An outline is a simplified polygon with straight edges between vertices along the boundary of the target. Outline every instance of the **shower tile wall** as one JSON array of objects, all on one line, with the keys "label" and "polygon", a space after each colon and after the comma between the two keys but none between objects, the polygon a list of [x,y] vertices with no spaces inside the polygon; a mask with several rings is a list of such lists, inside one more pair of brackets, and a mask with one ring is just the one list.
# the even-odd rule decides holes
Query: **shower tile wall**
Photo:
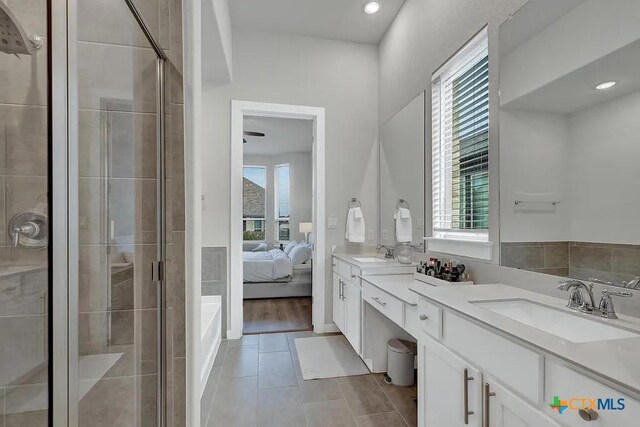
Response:
[{"label": "shower tile wall", "polygon": [[[37,208],[47,212],[47,146],[48,140],[47,101],[47,53],[45,47],[32,56],[17,56],[0,53],[0,344],[0,425],[27,425],[36,427],[46,425],[47,409],[47,299],[47,251],[13,247],[8,232],[8,223],[14,215],[24,210]],[[22,25],[27,33],[45,36],[47,32],[47,0],[3,0]]]},{"label": "shower tile wall", "polygon": [[158,23],[161,43],[168,47],[166,51],[168,58],[166,71],[167,119],[166,187],[167,191],[166,209],[167,223],[167,304],[168,308],[167,319],[167,426],[172,427],[182,427],[186,425],[186,368],[185,267],[185,181],[184,158],[184,116],[183,73],[182,0],[166,0],[168,11],[160,8]]}]

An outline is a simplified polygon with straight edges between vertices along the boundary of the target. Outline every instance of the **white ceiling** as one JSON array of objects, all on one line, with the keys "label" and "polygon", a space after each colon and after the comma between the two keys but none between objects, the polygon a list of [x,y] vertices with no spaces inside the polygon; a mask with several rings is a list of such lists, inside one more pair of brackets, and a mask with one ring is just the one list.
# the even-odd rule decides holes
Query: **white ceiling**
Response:
[{"label": "white ceiling", "polygon": [[[509,108],[550,112],[564,114],[570,114],[581,110],[640,90],[640,41],[637,41],[572,72],[532,92],[509,103],[503,107]],[[617,81],[616,87],[606,90],[596,90],[595,85],[606,81]]]},{"label": "white ceiling", "polygon": [[245,155],[272,155],[296,152],[311,152],[312,146],[313,124],[311,120],[290,119],[255,117],[245,117],[244,122],[244,131],[250,131],[261,132],[265,133],[265,137],[259,137],[245,136],[247,143],[243,145]]},{"label": "white ceiling", "polygon": [[363,0],[231,0],[230,7],[232,24],[236,27],[285,32],[298,35],[318,37],[373,44],[378,44],[395,17],[405,0],[379,0],[381,7],[378,13],[369,16],[363,12]]}]

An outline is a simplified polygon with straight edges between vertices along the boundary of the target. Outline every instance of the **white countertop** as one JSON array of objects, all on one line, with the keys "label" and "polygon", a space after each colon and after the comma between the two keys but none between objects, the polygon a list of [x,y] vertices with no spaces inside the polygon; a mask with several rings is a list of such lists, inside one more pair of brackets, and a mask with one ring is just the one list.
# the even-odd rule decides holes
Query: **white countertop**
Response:
[{"label": "white countertop", "polygon": [[[334,253],[331,255],[359,268],[360,268],[363,275],[372,274],[412,274],[415,270],[417,263],[407,264],[401,264],[396,259],[390,260],[386,260],[379,255],[374,253],[364,254],[356,254]],[[374,263],[357,261],[356,258],[370,258],[370,257],[383,259],[385,262],[376,262]]]},{"label": "white countertop", "polygon": [[[438,304],[448,308],[488,328],[508,336],[515,341],[527,344],[578,367],[585,372],[593,375],[639,398],[640,394],[640,338],[633,338],[593,342],[575,343],[472,304],[471,301],[514,299],[526,299],[566,311],[581,316],[587,316],[592,320],[601,320],[598,316],[577,313],[566,308],[565,300],[501,284],[485,285],[435,287],[416,281],[408,289]],[[620,315],[620,320],[607,319],[603,322],[640,332],[640,319]],[[387,282],[384,286],[391,289],[391,285]],[[400,283],[405,286],[407,282],[403,279]]]}]

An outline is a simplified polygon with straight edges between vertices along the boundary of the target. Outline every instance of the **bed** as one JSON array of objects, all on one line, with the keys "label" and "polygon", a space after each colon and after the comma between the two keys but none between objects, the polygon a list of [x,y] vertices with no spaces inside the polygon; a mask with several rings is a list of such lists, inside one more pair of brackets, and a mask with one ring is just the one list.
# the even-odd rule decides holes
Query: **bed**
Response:
[{"label": "bed", "polygon": [[311,258],[304,263],[295,265],[286,253],[278,249],[274,249],[266,252],[243,252],[243,275],[244,299],[278,298],[289,297],[304,297],[312,295],[312,271]]}]

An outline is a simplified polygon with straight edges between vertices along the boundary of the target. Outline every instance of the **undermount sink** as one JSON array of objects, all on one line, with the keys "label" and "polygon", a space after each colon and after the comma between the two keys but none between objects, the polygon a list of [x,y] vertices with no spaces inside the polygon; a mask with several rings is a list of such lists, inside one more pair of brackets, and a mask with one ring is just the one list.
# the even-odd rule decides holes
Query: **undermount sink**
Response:
[{"label": "undermount sink", "polygon": [[373,257],[354,257],[354,260],[358,262],[365,263],[387,263],[389,260]]},{"label": "undermount sink", "polygon": [[544,305],[525,299],[510,299],[508,300],[476,301],[471,303],[477,306],[557,336],[574,343],[582,343],[640,337],[638,333],[604,323],[600,321],[588,318],[589,315],[573,314],[560,309]]}]

